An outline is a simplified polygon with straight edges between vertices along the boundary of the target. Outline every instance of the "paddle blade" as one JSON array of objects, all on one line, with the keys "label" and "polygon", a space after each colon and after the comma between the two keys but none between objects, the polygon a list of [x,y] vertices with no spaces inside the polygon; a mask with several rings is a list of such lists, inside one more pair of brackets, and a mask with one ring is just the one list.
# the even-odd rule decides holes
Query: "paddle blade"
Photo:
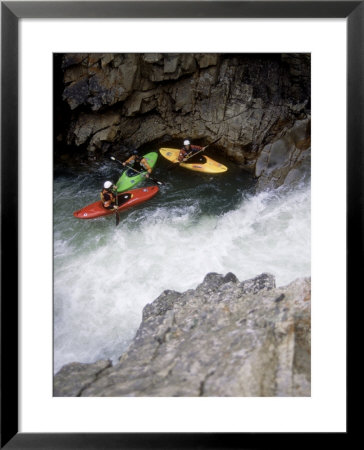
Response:
[{"label": "paddle blade", "polygon": [[151,178],[149,179],[158,185],[162,186],[163,184],[164,186],[164,183],[153,178]]},{"label": "paddle blade", "polygon": [[[117,209],[115,209],[116,223],[116,225],[117,227],[120,221],[120,217],[119,210]],[[115,199],[116,207],[118,208],[119,205],[118,200],[118,195],[117,191],[115,195]]]}]

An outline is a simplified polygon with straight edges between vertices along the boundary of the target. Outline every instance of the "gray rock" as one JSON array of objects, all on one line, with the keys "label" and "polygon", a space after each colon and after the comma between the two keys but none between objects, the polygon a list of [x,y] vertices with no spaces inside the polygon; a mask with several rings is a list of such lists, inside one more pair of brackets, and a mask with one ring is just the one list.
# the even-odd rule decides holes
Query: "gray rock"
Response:
[{"label": "gray rock", "polygon": [[156,63],[163,59],[163,55],[159,53],[147,53],[143,55],[143,60],[148,63]]},{"label": "gray rock", "polygon": [[306,163],[310,162],[311,141],[310,118],[301,120],[297,120],[292,127],[283,132],[281,136],[272,143],[265,146],[257,159],[255,174],[259,179],[258,186],[260,190],[270,187],[278,187],[284,184],[291,185],[302,180],[310,174],[310,165]]},{"label": "gray rock", "polygon": [[[129,348],[120,358],[119,363],[103,372],[80,392],[80,396],[310,396],[310,279],[299,279],[284,287],[276,288],[274,277],[269,274],[263,274],[252,279],[241,282],[232,274],[222,275],[210,272],[196,289],[180,293],[173,291],[165,291],[155,301],[144,308],[142,322]],[[73,366],[63,368],[60,373],[65,372],[72,378]],[[58,374],[58,386],[62,379]]]},{"label": "gray rock", "polygon": [[252,279],[243,282],[239,284],[244,294],[248,294],[252,293],[255,294],[261,291],[266,290],[270,290],[276,288],[275,279],[271,274],[264,273]]},{"label": "gray rock", "polygon": [[65,366],[60,370],[54,378],[53,389],[53,396],[58,397],[80,396],[83,390],[96,380],[101,373],[111,366],[111,361],[107,360],[101,360],[93,364],[72,363]]}]

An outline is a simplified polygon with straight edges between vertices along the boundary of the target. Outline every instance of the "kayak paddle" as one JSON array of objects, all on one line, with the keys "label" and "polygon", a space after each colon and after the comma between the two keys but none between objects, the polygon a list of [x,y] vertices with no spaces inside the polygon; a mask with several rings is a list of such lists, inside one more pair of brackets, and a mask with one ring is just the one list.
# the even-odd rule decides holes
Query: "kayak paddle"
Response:
[{"label": "kayak paddle", "polygon": [[212,142],[208,144],[200,150],[196,152],[190,152],[188,157],[183,159],[182,161],[177,161],[173,163],[166,169],[168,170],[172,169],[174,167],[178,164],[185,162],[193,156],[197,155],[197,154],[206,150],[206,148],[214,144],[220,140],[222,136],[219,137],[219,138]]},{"label": "kayak paddle", "polygon": [[[111,160],[119,162],[119,163],[125,167],[130,169],[140,174],[144,175],[144,172],[141,172],[128,165],[126,165],[124,166],[124,163],[123,163],[119,160],[112,156],[110,158]],[[164,183],[153,178],[149,176],[149,179],[155,183],[159,185],[164,185]]]},{"label": "kayak paddle", "polygon": [[191,158],[191,157],[196,155],[201,152],[206,150],[206,148],[214,144],[220,140],[221,138],[220,136],[218,139],[208,144],[200,150],[197,152],[193,153],[191,152],[188,157],[183,159],[184,160],[180,162],[184,162]]},{"label": "kayak paddle", "polygon": [[116,219],[116,225],[117,227],[120,221],[120,216],[118,208],[119,204],[118,206],[118,194],[116,190],[116,199],[115,201],[117,208],[115,211]]}]

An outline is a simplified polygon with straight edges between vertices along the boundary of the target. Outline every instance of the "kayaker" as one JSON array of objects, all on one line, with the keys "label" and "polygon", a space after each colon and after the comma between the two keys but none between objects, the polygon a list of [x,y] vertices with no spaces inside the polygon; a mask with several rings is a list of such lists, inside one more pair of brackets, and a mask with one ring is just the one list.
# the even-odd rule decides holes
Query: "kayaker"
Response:
[{"label": "kayaker", "polygon": [[103,207],[107,209],[118,209],[117,205],[116,204],[116,197],[117,187],[110,182],[111,181],[106,181],[104,184],[103,189],[100,194],[101,200],[103,204]]},{"label": "kayaker", "polygon": [[[129,165],[127,166],[132,165],[133,169],[134,169],[139,172],[143,172],[147,171],[146,176],[146,178],[148,178],[152,171],[152,169],[145,158],[142,156],[140,156],[137,150],[134,150],[131,157],[128,158],[123,164],[124,166]],[[133,173],[136,174],[136,172]]]},{"label": "kayaker", "polygon": [[190,141],[188,140],[184,140],[183,145],[181,149],[179,154],[178,159],[181,163],[184,159],[188,157],[192,157],[193,154],[197,152],[205,149],[205,147],[203,147],[195,145],[191,145]]}]

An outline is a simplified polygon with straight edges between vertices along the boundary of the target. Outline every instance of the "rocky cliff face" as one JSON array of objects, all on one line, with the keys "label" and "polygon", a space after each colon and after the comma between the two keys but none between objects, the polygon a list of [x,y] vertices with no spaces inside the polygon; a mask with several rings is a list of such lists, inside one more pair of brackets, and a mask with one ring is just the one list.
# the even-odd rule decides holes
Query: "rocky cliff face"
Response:
[{"label": "rocky cliff face", "polygon": [[290,182],[299,175],[310,152],[310,54],[231,55],[225,54],[150,54],[64,54],[55,57],[55,72],[63,75],[56,81],[55,110],[56,152],[78,148],[88,152],[89,157],[93,158],[110,150],[121,152],[148,144],[158,145],[186,138],[206,144],[221,136],[218,149],[261,179],[261,187],[284,184],[290,172]]},{"label": "rocky cliff face", "polygon": [[224,276],[212,273],[207,275],[202,283],[195,289],[182,293],[166,291],[152,303],[144,307],[142,322],[129,348],[121,357],[118,364],[113,367],[109,361],[100,361],[94,364],[83,364],[75,363],[64,366],[54,378],[54,396],[310,396],[310,279],[299,279],[284,287],[276,288],[274,276],[263,274],[253,279],[241,282],[231,273]]}]

